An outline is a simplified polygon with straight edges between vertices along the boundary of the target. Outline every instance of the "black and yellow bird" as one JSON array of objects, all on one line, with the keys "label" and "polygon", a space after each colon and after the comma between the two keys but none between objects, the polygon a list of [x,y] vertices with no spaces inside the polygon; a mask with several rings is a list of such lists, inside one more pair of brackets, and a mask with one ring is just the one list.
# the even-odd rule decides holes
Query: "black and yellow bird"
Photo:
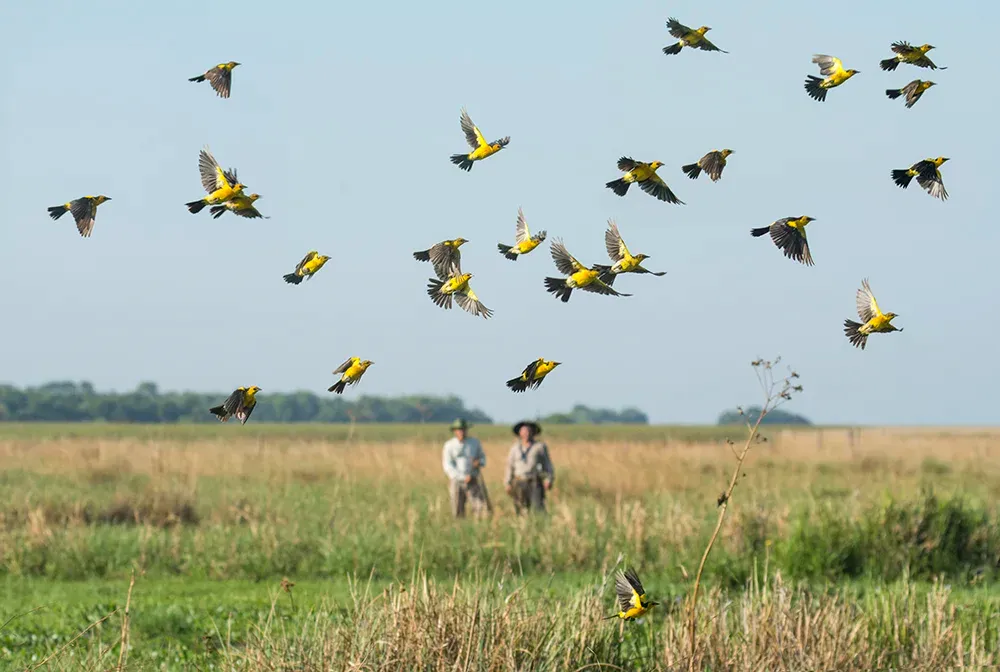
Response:
[{"label": "black and yellow bird", "polygon": [[207,147],[199,152],[199,172],[203,187],[208,194],[205,198],[184,204],[192,214],[196,214],[208,205],[220,205],[243,195],[244,185],[239,182],[235,169],[223,170]]},{"label": "black and yellow bird", "polygon": [[215,205],[210,208],[210,212],[215,219],[219,218],[227,211],[244,218],[269,218],[262,215],[256,208],[255,203],[261,196],[255,193],[247,195],[240,195],[220,205]]},{"label": "black and yellow bird", "polygon": [[892,325],[891,321],[898,316],[891,312],[883,313],[879,307],[866,279],[863,279],[861,288],[856,292],[856,307],[861,323],[847,319],[844,323],[845,334],[853,346],[865,350],[868,336],[873,333],[886,333],[903,330]]},{"label": "black and yellow bird", "polygon": [[460,119],[461,128],[472,151],[466,154],[455,154],[450,157],[451,162],[466,171],[471,171],[474,162],[487,158],[505,148],[510,142],[509,136],[488,143],[476,125],[473,123],[466,110],[462,107]]},{"label": "black and yellow bird", "polygon": [[473,276],[469,273],[461,273],[453,271],[448,274],[438,274],[438,279],[428,279],[427,293],[435,304],[445,309],[451,309],[453,300],[465,311],[473,315],[488,319],[493,315],[493,311],[487,308],[472,289],[469,282]]},{"label": "black and yellow bird", "polygon": [[625,196],[632,183],[637,183],[643,191],[655,197],[659,200],[674,204],[683,204],[657,174],[656,171],[664,164],[658,160],[648,163],[636,161],[629,157],[621,157],[617,165],[619,170],[626,173],[623,177],[606,183],[606,187],[613,190],[618,196]]},{"label": "black and yellow bird", "polygon": [[557,269],[568,277],[562,278],[546,277],[544,281],[547,291],[553,294],[564,302],[568,302],[574,288],[586,291],[605,295],[620,296],[632,296],[617,291],[601,279],[602,271],[595,267],[586,267],[569,254],[561,240],[556,239],[551,245],[551,254]]},{"label": "black and yellow bird", "polygon": [[606,619],[617,618],[626,621],[633,620],[642,616],[660,603],[650,600],[634,568],[627,568],[624,572],[619,571],[616,576],[616,583],[615,588],[618,601],[619,612],[606,617]]},{"label": "black and yellow bird", "polygon": [[498,244],[498,250],[506,259],[515,261],[521,256],[529,253],[539,246],[547,237],[547,232],[543,230],[534,235],[531,234],[521,208],[519,208],[516,226],[515,239],[515,245],[506,245],[502,243]]},{"label": "black and yellow bird", "polygon": [[813,266],[814,262],[811,256],[806,235],[806,226],[816,219],[806,216],[788,217],[777,220],[768,227],[764,227],[751,229],[751,236],[759,237],[769,233],[776,247],[782,250],[786,257],[795,260],[808,266]]},{"label": "black and yellow bird", "polygon": [[817,64],[823,77],[808,75],[804,87],[810,97],[820,102],[825,102],[828,90],[839,86],[861,72],[853,69],[845,69],[840,59],[829,55],[817,54],[812,59],[812,63]]},{"label": "black and yellow bird", "polygon": [[893,169],[891,175],[895,183],[903,189],[907,188],[912,180],[916,178],[919,185],[933,197],[947,201],[948,193],[944,186],[941,174],[939,169],[941,165],[950,159],[943,157],[928,158],[918,162],[907,169]]},{"label": "black and yellow bird", "polygon": [[727,159],[734,151],[730,149],[725,149],[721,150],[713,150],[702,157],[698,162],[682,166],[682,170],[690,179],[697,179],[703,169],[713,182],[717,181],[721,178],[723,170],[727,163]]},{"label": "black and yellow bird", "polygon": [[283,276],[284,281],[289,284],[298,285],[305,279],[311,279],[325,264],[331,258],[326,255],[319,255],[316,250],[310,250],[297,265],[295,269],[292,273]]},{"label": "black and yellow bird", "polygon": [[85,196],[58,206],[53,206],[48,208],[49,215],[53,220],[57,220],[68,211],[72,214],[81,237],[90,237],[95,224],[96,214],[98,206],[112,199],[103,195],[96,196]]},{"label": "black and yellow bird", "polygon": [[461,274],[461,253],[459,248],[466,243],[467,239],[460,237],[452,240],[446,240],[438,243],[426,250],[414,252],[413,257],[419,261],[430,261],[437,275],[446,277],[451,274]]},{"label": "black and yellow bird", "polygon": [[348,385],[356,385],[370,366],[374,363],[370,360],[362,360],[357,357],[351,357],[333,371],[333,375],[340,375],[340,379],[335,384],[328,388],[328,392],[334,392],[338,394],[342,394]]},{"label": "black and yellow bird", "polygon": [[520,393],[530,388],[534,389],[540,386],[546,376],[560,364],[559,362],[539,358],[531,363],[523,370],[522,375],[506,381],[506,386],[515,393]]},{"label": "black and yellow bird", "polygon": [[692,29],[680,23],[672,17],[667,20],[667,28],[671,35],[679,41],[662,49],[663,53],[667,55],[679,54],[683,47],[697,48],[706,51],[715,51],[723,53],[728,53],[715,45],[704,36],[711,28],[707,26],[702,26],[696,29]]},{"label": "black and yellow bird", "polygon": [[894,71],[900,63],[908,63],[923,68],[928,68],[932,70],[948,68],[936,66],[926,54],[935,47],[926,43],[920,46],[914,46],[905,41],[899,41],[892,43],[890,48],[896,56],[880,61],[880,66],[883,71]]},{"label": "black and yellow bird", "polygon": [[613,285],[616,275],[624,273],[651,274],[660,278],[667,272],[652,272],[642,266],[642,262],[650,257],[645,254],[632,254],[629,250],[622,237],[616,223],[613,219],[609,219],[605,237],[606,249],[610,259],[614,262],[612,266],[602,265],[597,265],[593,267],[601,272],[600,279],[610,286]]},{"label": "black and yellow bird", "polygon": [[917,79],[912,81],[900,89],[887,89],[886,94],[889,99],[896,99],[905,95],[905,108],[911,108],[919,100],[926,90],[935,85],[933,81],[924,81]]},{"label": "black and yellow bird", "polygon": [[237,62],[233,61],[219,64],[205,72],[204,74],[189,78],[189,82],[198,82],[209,81],[211,86],[221,98],[229,98],[231,90],[232,74],[233,69],[241,64]]},{"label": "black and yellow bird", "polygon": [[250,386],[237,388],[221,405],[209,409],[212,414],[216,415],[221,422],[227,422],[230,418],[236,417],[244,426],[257,405],[256,394],[262,390],[257,386]]}]

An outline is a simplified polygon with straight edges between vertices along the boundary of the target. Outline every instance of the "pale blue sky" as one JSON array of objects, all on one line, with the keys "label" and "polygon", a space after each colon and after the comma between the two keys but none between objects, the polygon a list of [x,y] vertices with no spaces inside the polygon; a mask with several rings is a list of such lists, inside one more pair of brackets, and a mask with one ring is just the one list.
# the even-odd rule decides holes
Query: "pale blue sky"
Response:
[{"label": "pale blue sky", "polygon": [[[806,393],[789,408],[826,423],[995,423],[998,225],[987,203],[994,191],[997,93],[984,51],[1000,13],[992,4],[913,1],[904,5],[846,0],[833,13],[816,3],[677,2],[555,3],[277,3],[252,0],[241,3],[9,2],[0,10],[3,148],[0,181],[6,194],[0,260],[6,337],[0,379],[20,385],[70,378],[121,391],[149,379],[168,389],[222,391],[254,383],[268,391],[325,390],[335,366],[354,353],[377,362],[352,394],[455,393],[501,420],[565,409],[576,402],[643,409],[658,422],[708,422],[729,406],[758,401],[749,360],[779,353],[802,374]],[[533,229],[545,229],[585,263],[607,263],[602,232],[614,216],[632,250],[653,255],[647,265],[669,275],[620,278],[616,286],[635,295],[620,299],[578,293],[564,306],[543,290],[542,277],[556,274],[547,246],[514,264],[499,256],[495,244],[511,241],[519,204]],[[456,235],[469,238],[462,261],[480,298],[497,314],[489,321],[435,307],[424,292],[431,268],[410,258],[411,252]],[[205,143],[262,198],[265,222],[189,215],[182,204],[201,196],[197,152]],[[620,155],[666,162],[661,174],[687,206],[665,205],[636,190],[623,199],[604,188]],[[854,316],[854,293],[864,275],[904,333],[873,337],[864,353],[848,345],[841,322]],[[798,266],[748,229],[801,213],[818,218],[809,231],[816,267]],[[465,174],[447,160],[466,146],[457,119],[463,104],[488,138],[511,135],[509,148]],[[937,154],[953,158],[942,170],[951,199],[941,204],[914,185],[903,193],[889,179],[889,171]],[[862,73],[819,105],[802,88],[813,53],[831,53]],[[691,52],[665,57],[667,17],[714,27],[710,37],[730,54]],[[101,207],[92,239],[81,239],[68,218],[52,223],[45,207],[96,192],[114,197]],[[877,68],[896,39],[933,43],[940,71]],[[565,362],[539,390],[515,397],[502,383],[539,355]],[[736,150],[721,182],[687,180],[679,167],[723,146]],[[229,101],[186,79],[227,59],[240,61]],[[280,280],[310,248],[333,257],[314,280],[295,288]],[[919,77],[940,83],[909,111],[883,93]]]}]

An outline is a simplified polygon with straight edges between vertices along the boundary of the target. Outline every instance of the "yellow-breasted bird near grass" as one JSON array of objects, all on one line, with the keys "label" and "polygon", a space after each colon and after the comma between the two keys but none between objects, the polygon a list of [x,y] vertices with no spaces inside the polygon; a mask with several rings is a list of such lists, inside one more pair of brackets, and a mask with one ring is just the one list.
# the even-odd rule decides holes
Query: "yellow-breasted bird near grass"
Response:
[{"label": "yellow-breasted bird near grass", "polygon": [[231,90],[232,70],[241,63],[232,61],[225,63],[221,63],[210,69],[203,74],[191,78],[187,81],[196,82],[209,81],[211,86],[221,98],[229,98]]},{"label": "yellow-breasted bird near grass", "polygon": [[243,218],[269,218],[262,215],[256,208],[255,203],[261,196],[255,193],[237,196],[226,202],[220,205],[215,205],[210,208],[210,212],[214,218],[218,218],[228,211]]},{"label": "yellow-breasted bird near grass", "polygon": [[209,409],[211,413],[217,416],[221,422],[227,422],[230,418],[235,417],[245,426],[257,403],[256,394],[262,390],[257,386],[251,386],[237,388],[221,405]]},{"label": "yellow-breasted bird near grass", "polygon": [[615,588],[618,601],[619,612],[605,618],[607,619],[616,618],[624,620],[632,620],[640,617],[659,604],[649,599],[634,568],[627,568],[624,572],[619,571],[616,576],[616,583]]},{"label": "yellow-breasted bird near grass", "polygon": [[655,197],[659,200],[674,204],[683,204],[657,174],[656,171],[664,164],[658,160],[648,163],[636,161],[629,157],[621,157],[617,165],[619,170],[626,173],[623,177],[606,183],[606,187],[612,189],[618,196],[625,196],[632,183],[637,183],[643,191]]},{"label": "yellow-breasted bird near grass", "polygon": [[851,344],[864,350],[866,345],[868,336],[873,333],[885,333],[904,330],[891,325],[891,321],[898,316],[891,312],[883,313],[879,307],[866,279],[863,279],[861,288],[856,292],[856,306],[861,322],[855,322],[849,319],[844,322],[845,333]]},{"label": "yellow-breasted bird near grass", "polygon": [[905,41],[899,41],[892,43],[890,48],[896,56],[880,61],[880,66],[883,71],[894,71],[900,63],[908,63],[919,67],[933,69],[948,69],[945,67],[937,67],[926,54],[935,47],[926,43],[920,46],[914,46]]},{"label": "yellow-breasted bird near grass", "polygon": [[859,72],[853,69],[844,69],[841,59],[828,55],[816,54],[812,59],[812,63],[817,64],[823,77],[808,75],[804,87],[810,97],[821,102],[825,101],[828,90],[841,85]]},{"label": "yellow-breasted bird near grass", "polygon": [[598,265],[593,267],[601,272],[600,279],[610,286],[613,285],[615,277],[620,273],[652,274],[661,278],[667,272],[652,272],[642,266],[642,262],[650,257],[645,254],[632,254],[626,245],[614,220],[609,218],[605,238],[606,248],[610,258],[614,262],[612,266]]},{"label": "yellow-breasted bird near grass", "polygon": [[474,162],[484,159],[498,152],[507,146],[511,140],[509,136],[488,143],[476,125],[473,123],[466,110],[462,107],[460,120],[461,128],[464,133],[472,151],[466,154],[455,154],[450,157],[450,161],[466,171],[471,171]]},{"label": "yellow-breasted bird near grass", "polygon": [[351,357],[333,371],[333,375],[341,375],[340,380],[327,389],[330,392],[334,392],[338,394],[342,394],[348,385],[356,385],[367,370],[374,363],[370,360],[362,360],[357,357]]},{"label": "yellow-breasted bird near grass", "polygon": [[808,266],[813,266],[814,262],[811,256],[806,235],[806,225],[816,219],[806,216],[788,217],[777,220],[768,227],[755,228],[751,229],[751,236],[759,237],[769,233],[776,247],[782,250],[785,256]]},{"label": "yellow-breasted bird near grass", "polygon": [[692,47],[707,51],[717,51],[723,53],[729,53],[720,49],[704,36],[711,28],[707,26],[702,26],[696,29],[692,29],[680,23],[672,17],[667,20],[667,27],[671,35],[679,41],[663,48],[663,53],[667,55],[674,55],[679,53],[683,47]]},{"label": "yellow-breasted bird near grass", "polygon": [[697,179],[703,169],[713,182],[717,181],[721,178],[723,170],[727,163],[727,159],[734,151],[730,149],[725,149],[721,150],[713,150],[702,157],[698,162],[682,166],[682,171],[692,179]]},{"label": "yellow-breasted bird near grass", "polygon": [[94,229],[97,207],[112,198],[102,195],[96,196],[85,196],[66,203],[62,205],[49,207],[48,212],[52,220],[57,220],[68,211],[72,214],[81,237],[89,237]]},{"label": "yellow-breasted bird near grass", "polygon": [[545,377],[555,368],[562,363],[554,361],[539,358],[531,363],[523,370],[521,375],[506,382],[506,386],[514,392],[519,393],[523,392],[529,388],[534,389],[540,386]]},{"label": "yellow-breasted bird near grass", "polygon": [[196,214],[208,205],[219,205],[242,195],[245,185],[239,182],[235,169],[223,170],[207,147],[199,152],[199,171],[203,187],[209,195],[201,200],[193,201],[185,204],[192,214]]},{"label": "yellow-breasted bird near grass", "polygon": [[905,95],[905,108],[911,108],[919,100],[926,90],[935,85],[933,81],[924,81],[917,79],[912,81],[900,89],[887,89],[886,94],[889,99],[896,99]]},{"label": "yellow-breasted bird near grass", "polygon": [[437,243],[427,250],[414,252],[413,257],[419,261],[427,261],[431,262],[436,274],[440,277],[445,278],[452,274],[461,275],[461,253],[459,248],[466,243],[467,239],[460,237],[452,240],[447,240]]},{"label": "yellow-breasted bird near grass", "polygon": [[283,278],[286,283],[297,285],[301,283],[303,279],[309,279],[323,267],[330,257],[325,255],[319,255],[316,250],[310,250],[297,265],[294,272],[284,275]]},{"label": "yellow-breasted bird near grass", "polygon": [[891,175],[895,183],[903,189],[907,188],[914,176],[917,180],[919,185],[923,188],[933,197],[945,200],[949,197],[944,185],[941,174],[939,169],[941,165],[950,159],[943,157],[928,158],[918,162],[907,169],[893,169]]},{"label": "yellow-breasted bird near grass", "polygon": [[522,255],[528,254],[541,244],[547,238],[547,232],[543,230],[534,235],[531,234],[521,208],[519,208],[516,226],[515,241],[515,245],[498,244],[498,250],[505,258],[515,261]]},{"label": "yellow-breasted bird near grass", "polygon": [[439,275],[439,279],[428,279],[427,293],[435,304],[446,309],[452,309],[452,298],[465,311],[475,316],[480,316],[487,320],[494,313],[482,303],[469,284],[470,279],[474,276],[470,273],[460,273],[448,275]]},{"label": "yellow-breasted bird near grass", "polygon": [[568,252],[561,240],[556,239],[551,245],[551,254],[557,269],[568,277],[562,278],[546,277],[544,283],[548,292],[552,293],[564,302],[568,302],[574,288],[599,294],[617,296],[632,296],[617,291],[600,278],[602,271],[596,267],[591,268],[583,265]]}]

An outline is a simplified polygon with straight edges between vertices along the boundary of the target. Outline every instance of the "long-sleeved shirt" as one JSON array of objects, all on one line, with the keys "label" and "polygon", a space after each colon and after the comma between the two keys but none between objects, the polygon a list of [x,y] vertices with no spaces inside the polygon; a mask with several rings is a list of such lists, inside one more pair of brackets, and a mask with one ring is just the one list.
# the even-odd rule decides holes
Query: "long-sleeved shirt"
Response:
[{"label": "long-sleeved shirt", "polygon": [[512,445],[509,454],[505,474],[504,485],[509,485],[516,479],[524,479],[540,475],[550,483],[554,483],[554,470],[546,444],[539,441],[533,441],[530,446],[525,448],[519,440]]},{"label": "long-sleeved shirt", "polygon": [[[479,440],[472,437],[467,437],[461,443],[457,438],[453,437],[444,444],[442,461],[445,474],[452,480],[463,479],[467,476],[473,475],[486,465],[486,457]],[[479,468],[473,467],[474,459],[479,459]]]}]

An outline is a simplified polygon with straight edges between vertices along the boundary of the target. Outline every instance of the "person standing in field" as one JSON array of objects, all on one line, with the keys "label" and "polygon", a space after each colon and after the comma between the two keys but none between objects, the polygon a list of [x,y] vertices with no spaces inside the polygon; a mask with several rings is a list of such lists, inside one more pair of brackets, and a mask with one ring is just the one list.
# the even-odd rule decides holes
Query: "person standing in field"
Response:
[{"label": "person standing in field", "polygon": [[505,472],[505,492],[513,498],[516,512],[520,514],[522,510],[545,513],[545,493],[554,486],[554,470],[546,444],[535,439],[541,432],[540,425],[530,421],[521,421],[513,427],[513,432],[518,438],[510,449]]},{"label": "person standing in field", "polygon": [[469,425],[465,419],[458,418],[449,426],[454,436],[444,444],[442,460],[444,472],[450,480],[449,493],[453,515],[457,518],[464,518],[467,504],[477,516],[493,512],[481,471],[486,466],[486,457],[479,440],[468,435]]}]

